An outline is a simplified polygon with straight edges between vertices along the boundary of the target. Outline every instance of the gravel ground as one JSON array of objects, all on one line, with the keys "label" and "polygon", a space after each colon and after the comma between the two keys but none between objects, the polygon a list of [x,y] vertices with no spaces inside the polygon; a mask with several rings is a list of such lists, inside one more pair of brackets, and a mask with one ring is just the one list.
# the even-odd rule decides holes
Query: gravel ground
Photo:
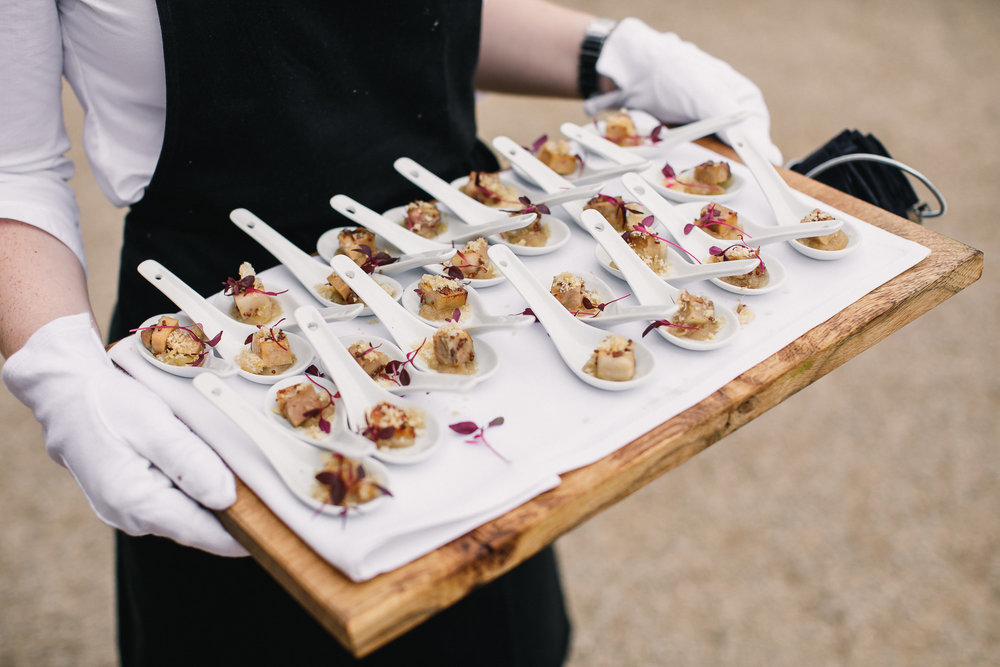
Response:
[{"label": "gravel ground", "polygon": [[[990,0],[805,3],[781,0],[759,3],[718,2],[692,11],[651,1],[575,3],[605,16],[640,15],[660,29],[671,29],[731,63],[761,85],[773,113],[773,136],[788,158],[806,154],[847,126],[875,133],[894,155],[929,175],[948,197],[949,213],[929,226],[986,252],[987,267],[978,283],[693,459],[558,541],[576,631],[570,665],[984,665],[1000,663],[1000,463],[996,407],[1000,402],[997,336],[978,334],[1000,328],[999,288],[990,271],[993,253],[1000,248],[992,212],[994,192],[981,175],[996,172],[1000,155],[996,33],[1000,28],[1000,5]],[[0,469],[0,665],[104,665],[115,664],[111,532],[97,520],[71,478],[45,457],[37,424],[10,395],[0,392],[4,464]],[[78,152],[77,187],[89,251],[92,295],[101,318],[110,311],[122,214],[105,204]],[[489,95],[480,102],[482,137],[506,134],[524,142],[580,117],[579,104]],[[67,121],[78,137],[81,114],[67,99]]]}]

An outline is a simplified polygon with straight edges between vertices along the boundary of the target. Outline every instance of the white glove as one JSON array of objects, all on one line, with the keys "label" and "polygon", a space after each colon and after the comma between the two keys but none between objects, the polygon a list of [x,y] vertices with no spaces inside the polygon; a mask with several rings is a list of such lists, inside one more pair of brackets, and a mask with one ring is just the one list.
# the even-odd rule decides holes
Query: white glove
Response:
[{"label": "white glove", "polygon": [[37,420],[41,423],[48,455],[71,472],[98,516],[106,523],[131,535],[156,534],[180,543],[224,556],[242,556],[248,554],[206,507],[219,510],[229,507],[236,499],[234,475],[211,449],[176,418],[162,399],[111,364],[87,313],[58,318],[37,330],[22,348],[8,359],[1,370],[4,381],[16,397],[32,409]]},{"label": "white glove", "polygon": [[[585,110],[590,116],[607,107],[620,107],[642,109],[666,123],[677,124],[743,111],[750,111],[750,116],[740,124],[773,164],[781,164],[781,151],[771,143],[769,114],[761,92],[755,84],[724,62],[705,53],[691,43],[684,42],[675,33],[659,33],[638,19],[626,18],[620,22],[606,39],[596,65],[598,73],[613,79],[619,90],[592,97],[584,102]],[[719,133],[726,141],[726,130]]]}]

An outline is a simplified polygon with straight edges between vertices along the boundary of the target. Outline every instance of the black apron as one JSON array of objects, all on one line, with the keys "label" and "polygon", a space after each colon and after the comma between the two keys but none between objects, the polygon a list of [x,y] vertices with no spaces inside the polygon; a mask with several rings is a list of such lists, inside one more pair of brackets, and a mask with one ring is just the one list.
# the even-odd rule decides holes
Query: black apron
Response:
[{"label": "black apron", "polygon": [[[397,157],[409,155],[446,179],[477,169],[496,169],[495,159],[476,138],[473,79],[478,51],[481,2],[464,0],[410,3],[230,0],[162,0],[157,3],[164,45],[167,109],[164,145],[146,195],[127,214],[118,299],[110,333],[114,341],[152,314],[176,310],[134,270],[143,259],[155,258],[203,295],[213,293],[245,260],[264,270],[276,261],[228,220],[229,211],[238,207],[248,208],[308,252],[326,229],[347,223],[328,207],[331,195],[344,192],[377,211],[415,199],[419,193],[391,167]],[[117,536],[119,640],[123,665],[348,664],[351,656],[251,559],[222,559],[155,537]],[[569,630],[553,554],[549,549],[369,657],[364,664],[561,664],[567,651]]]}]

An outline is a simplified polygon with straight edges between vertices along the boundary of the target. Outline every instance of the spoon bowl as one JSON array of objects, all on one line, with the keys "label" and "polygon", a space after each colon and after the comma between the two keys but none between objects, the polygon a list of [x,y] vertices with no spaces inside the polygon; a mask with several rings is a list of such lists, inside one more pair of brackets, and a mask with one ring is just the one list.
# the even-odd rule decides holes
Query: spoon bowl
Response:
[{"label": "spoon bowl", "polygon": [[[166,363],[160,360],[142,343],[140,330],[157,325],[162,315],[157,315],[147,319],[138,327],[133,336],[133,343],[139,356],[157,368],[165,372],[182,377],[193,377],[204,372],[212,372],[221,376],[226,377],[236,374],[237,366],[230,360],[225,359],[213,350],[209,352],[199,366],[186,365],[180,366]],[[166,315],[177,320],[180,327],[189,327],[194,324],[193,320],[182,312]],[[209,336],[213,335],[205,332]]]},{"label": "spoon bowl", "polygon": [[[631,296],[628,292],[621,290],[615,291],[600,277],[588,271],[569,271],[583,279],[585,291],[595,296],[590,301],[596,305],[603,304],[604,308],[593,311],[584,310],[576,313],[567,310],[578,319],[592,326],[603,327],[630,322],[666,319],[674,315],[678,309],[671,302],[660,305],[634,305],[624,303],[621,299]],[[541,285],[550,285],[557,274],[546,274],[538,277]]]},{"label": "spoon bowl", "polygon": [[[375,246],[375,252],[385,252],[393,257],[395,261],[376,267],[375,272],[379,274],[390,275],[428,264],[442,262],[448,259],[455,252],[450,248],[445,246],[435,249],[430,249],[415,253],[404,253],[388,242],[381,235],[376,235]],[[317,241],[317,255],[328,263],[334,255],[340,254],[339,234],[342,229],[336,228],[323,233]]]}]

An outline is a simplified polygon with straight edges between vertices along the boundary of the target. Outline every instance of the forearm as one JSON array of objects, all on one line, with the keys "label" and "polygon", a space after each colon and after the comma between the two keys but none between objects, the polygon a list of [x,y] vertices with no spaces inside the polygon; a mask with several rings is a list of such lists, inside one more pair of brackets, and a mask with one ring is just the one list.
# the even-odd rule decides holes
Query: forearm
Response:
[{"label": "forearm", "polygon": [[483,8],[483,25],[476,85],[479,89],[499,92],[567,97],[579,97],[578,84],[578,62],[581,44],[592,15],[539,0],[485,0]]},{"label": "forearm", "polygon": [[91,310],[86,284],[86,276],[78,258],[67,246],[46,232],[34,226],[8,219],[0,219],[0,328],[0,352],[6,358],[18,350],[39,327],[59,317]]}]

